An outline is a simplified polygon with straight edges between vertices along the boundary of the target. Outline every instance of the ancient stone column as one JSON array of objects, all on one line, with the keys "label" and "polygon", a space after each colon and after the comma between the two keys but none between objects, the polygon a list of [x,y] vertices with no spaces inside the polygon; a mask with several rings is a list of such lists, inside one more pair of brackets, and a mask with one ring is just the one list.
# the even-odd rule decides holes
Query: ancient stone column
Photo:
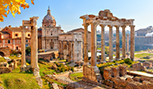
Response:
[{"label": "ancient stone column", "polygon": [[21,40],[21,51],[22,55],[21,62],[21,70],[19,71],[25,71],[26,63],[26,56],[25,49],[26,51],[25,43],[26,45],[25,34],[25,27],[24,26],[20,28],[22,29],[21,33],[22,31]]},{"label": "ancient stone column", "polygon": [[112,44],[113,33],[112,26],[109,25],[109,61],[113,61],[113,42]]},{"label": "ancient stone column", "polygon": [[38,17],[32,17],[31,19],[30,17],[31,25],[31,66],[33,70],[33,74],[36,76],[39,76],[39,72],[38,59],[38,43],[37,45],[38,41],[38,36],[37,25],[37,21]]},{"label": "ancient stone column", "polygon": [[121,26],[122,28],[122,59],[124,59],[126,55],[126,36],[125,33],[126,35],[125,30],[126,26]]},{"label": "ancient stone column", "polygon": [[135,26],[134,25],[130,25],[131,30],[130,33],[130,56],[131,60],[135,61],[134,60],[134,56],[135,46],[135,33],[134,28]]},{"label": "ancient stone column", "polygon": [[129,56],[129,34],[127,34],[127,54],[126,52],[127,55],[127,59]]},{"label": "ancient stone column", "polygon": [[69,61],[71,61],[72,60],[71,55],[71,49],[72,49],[71,45],[71,41],[67,42],[69,43],[68,48],[69,48],[68,52],[69,56]]},{"label": "ancient stone column", "polygon": [[116,60],[119,60],[120,58],[120,49],[119,44],[120,46],[119,39],[120,41],[119,36],[119,26],[115,26],[116,28]]},{"label": "ancient stone column", "polygon": [[95,23],[91,23],[91,66],[94,67],[96,66],[96,56],[97,58],[96,51],[97,51],[96,48],[96,28]]},{"label": "ancient stone column", "polygon": [[104,30],[105,26],[104,25],[100,25],[101,27],[101,61],[104,62],[105,60],[105,28]]},{"label": "ancient stone column", "polygon": [[64,44],[62,40],[61,42],[61,59],[64,59],[64,57],[63,54],[64,56],[63,51],[63,46]]},{"label": "ancient stone column", "polygon": [[88,63],[88,24],[83,24],[84,28],[84,65],[87,65]]}]

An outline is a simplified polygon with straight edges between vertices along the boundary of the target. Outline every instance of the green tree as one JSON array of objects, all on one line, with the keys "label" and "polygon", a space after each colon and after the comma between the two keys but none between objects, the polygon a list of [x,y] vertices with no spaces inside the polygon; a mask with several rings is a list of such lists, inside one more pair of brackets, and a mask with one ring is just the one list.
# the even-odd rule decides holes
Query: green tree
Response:
[{"label": "green tree", "polygon": [[26,55],[29,55],[31,52],[31,47],[26,47]]}]

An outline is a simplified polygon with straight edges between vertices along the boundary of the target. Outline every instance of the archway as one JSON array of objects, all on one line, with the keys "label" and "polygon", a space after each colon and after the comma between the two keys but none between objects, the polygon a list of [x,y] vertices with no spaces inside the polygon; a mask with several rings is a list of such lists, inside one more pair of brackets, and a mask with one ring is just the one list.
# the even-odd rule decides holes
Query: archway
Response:
[{"label": "archway", "polygon": [[50,48],[53,49],[54,47],[54,42],[52,40],[50,43]]},{"label": "archway", "polygon": [[6,55],[4,53],[0,51],[0,56],[4,57]]}]

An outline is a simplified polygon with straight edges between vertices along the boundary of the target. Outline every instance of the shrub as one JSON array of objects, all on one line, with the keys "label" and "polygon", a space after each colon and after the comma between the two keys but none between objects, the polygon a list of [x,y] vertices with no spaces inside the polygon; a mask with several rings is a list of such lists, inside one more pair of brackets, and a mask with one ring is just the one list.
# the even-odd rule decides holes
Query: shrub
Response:
[{"label": "shrub", "polygon": [[127,58],[128,59],[124,59],[124,62],[129,65],[131,65],[133,61],[131,59]]},{"label": "shrub", "polygon": [[71,71],[74,72],[74,67],[71,67]]}]

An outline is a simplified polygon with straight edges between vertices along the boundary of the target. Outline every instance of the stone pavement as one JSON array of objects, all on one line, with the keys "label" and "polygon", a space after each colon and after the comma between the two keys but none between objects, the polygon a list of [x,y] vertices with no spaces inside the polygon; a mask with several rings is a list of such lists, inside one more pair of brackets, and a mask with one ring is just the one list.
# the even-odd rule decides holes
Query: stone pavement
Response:
[{"label": "stone pavement", "polygon": [[145,73],[146,72],[134,71],[129,71],[128,73],[136,74],[137,75],[147,77],[153,78],[153,74]]}]

